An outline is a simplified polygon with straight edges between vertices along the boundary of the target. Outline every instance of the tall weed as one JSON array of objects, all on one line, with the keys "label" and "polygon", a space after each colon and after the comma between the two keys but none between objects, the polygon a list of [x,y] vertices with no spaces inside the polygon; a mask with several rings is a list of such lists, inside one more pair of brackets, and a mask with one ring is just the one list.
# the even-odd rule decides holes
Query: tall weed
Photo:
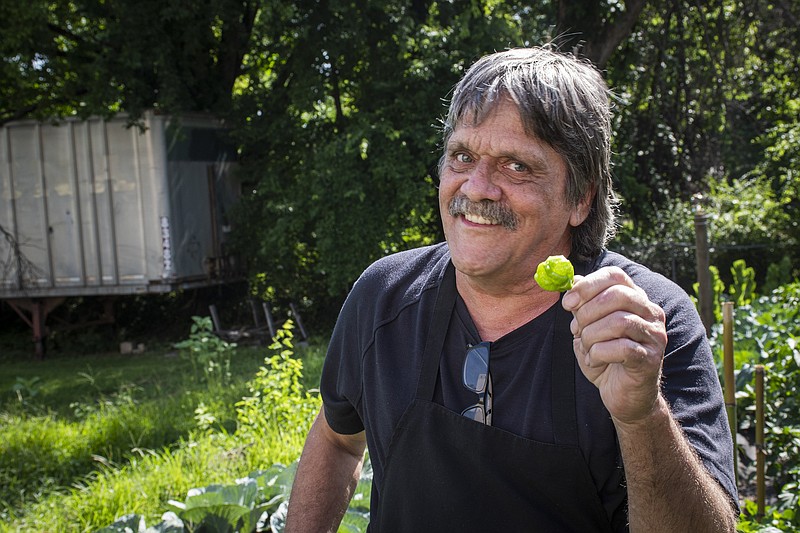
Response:
[{"label": "tall weed", "polygon": [[231,378],[231,357],[235,350],[237,344],[228,342],[215,335],[211,318],[209,317],[194,316],[189,338],[176,344],[175,347],[179,349],[182,356],[190,361],[195,372],[201,370],[206,380],[209,385],[220,385],[229,383]]},{"label": "tall weed", "polygon": [[268,450],[273,461],[288,463],[297,458],[305,440],[306,435],[321,404],[319,396],[305,389],[303,382],[303,361],[294,357],[292,325],[290,320],[277,334],[270,348],[273,354],[265,359],[264,364],[249,384],[249,393],[236,404],[238,424],[237,437],[247,443],[251,443]]}]

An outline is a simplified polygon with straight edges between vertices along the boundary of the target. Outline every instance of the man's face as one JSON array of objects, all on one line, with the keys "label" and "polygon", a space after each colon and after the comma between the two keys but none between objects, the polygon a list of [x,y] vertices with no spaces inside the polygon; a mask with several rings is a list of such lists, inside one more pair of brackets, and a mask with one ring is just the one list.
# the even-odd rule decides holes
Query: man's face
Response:
[{"label": "man's face", "polygon": [[[578,226],[588,214],[588,200],[577,207],[569,207],[566,202],[567,169],[563,158],[548,145],[526,133],[516,107],[510,100],[502,100],[478,126],[457,125],[445,149],[445,158],[441,173],[439,201],[444,230],[456,269],[467,276],[510,283],[531,279],[537,263],[549,256],[559,254],[568,255],[570,250],[570,226]],[[455,203],[456,215],[451,214],[451,206]],[[484,211],[478,203],[487,206]]]}]

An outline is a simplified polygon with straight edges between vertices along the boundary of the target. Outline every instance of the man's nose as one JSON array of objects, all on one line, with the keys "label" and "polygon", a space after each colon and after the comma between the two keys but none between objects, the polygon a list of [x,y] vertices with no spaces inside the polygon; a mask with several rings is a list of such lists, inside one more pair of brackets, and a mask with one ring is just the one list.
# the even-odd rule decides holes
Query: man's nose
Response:
[{"label": "man's nose", "polygon": [[503,191],[497,186],[494,166],[488,161],[484,159],[479,161],[471,170],[467,180],[461,185],[461,192],[467,196],[472,201],[477,202],[485,199],[496,201],[500,200]]}]

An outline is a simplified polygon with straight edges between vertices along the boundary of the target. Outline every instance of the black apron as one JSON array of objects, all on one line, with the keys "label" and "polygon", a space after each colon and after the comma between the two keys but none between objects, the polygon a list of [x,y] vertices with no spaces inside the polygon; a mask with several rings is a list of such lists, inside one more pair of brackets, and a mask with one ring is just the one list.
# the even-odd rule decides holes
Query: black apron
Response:
[{"label": "black apron", "polygon": [[611,532],[612,528],[579,447],[575,402],[575,363],[572,351],[558,353],[558,347],[573,345],[569,327],[571,314],[558,308],[553,343],[555,355],[552,365],[552,410],[555,444],[537,442],[472,420],[433,402],[442,348],[456,297],[454,267],[449,263],[439,289],[425,349],[416,398],[401,417],[390,442],[378,509],[372,509],[372,519],[368,531],[373,533],[402,532],[574,532],[578,533]]}]

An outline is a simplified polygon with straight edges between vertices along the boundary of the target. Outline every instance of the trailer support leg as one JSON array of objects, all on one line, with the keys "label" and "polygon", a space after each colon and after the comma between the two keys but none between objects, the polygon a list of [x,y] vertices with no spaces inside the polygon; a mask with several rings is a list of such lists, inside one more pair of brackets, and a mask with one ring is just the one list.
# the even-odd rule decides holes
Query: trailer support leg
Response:
[{"label": "trailer support leg", "polygon": [[43,360],[45,356],[46,346],[47,328],[46,324],[49,313],[61,304],[66,299],[62,297],[53,297],[49,298],[37,298],[15,299],[6,300],[10,306],[28,325],[32,329],[35,357],[38,360]]},{"label": "trailer support leg", "polygon": [[44,358],[45,354],[46,324],[46,315],[43,303],[38,300],[34,300],[30,310],[32,318],[33,339],[35,350],[36,358],[40,360]]}]

